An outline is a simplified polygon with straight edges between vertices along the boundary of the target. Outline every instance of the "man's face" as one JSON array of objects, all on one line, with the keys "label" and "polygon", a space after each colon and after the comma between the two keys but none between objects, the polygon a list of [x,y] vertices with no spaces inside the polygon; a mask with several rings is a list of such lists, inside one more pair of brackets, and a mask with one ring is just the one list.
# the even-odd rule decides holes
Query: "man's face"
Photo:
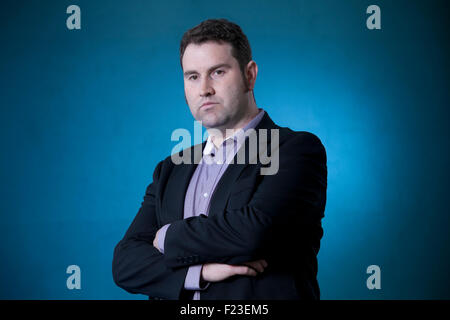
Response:
[{"label": "man's face", "polygon": [[247,111],[248,103],[248,95],[238,61],[232,55],[232,46],[227,43],[220,44],[216,42],[206,42],[199,45],[191,43],[186,48],[182,60],[184,79],[185,96],[191,112],[194,117],[197,121],[202,121],[204,128],[216,128],[220,130],[229,129],[233,128],[243,117]]}]

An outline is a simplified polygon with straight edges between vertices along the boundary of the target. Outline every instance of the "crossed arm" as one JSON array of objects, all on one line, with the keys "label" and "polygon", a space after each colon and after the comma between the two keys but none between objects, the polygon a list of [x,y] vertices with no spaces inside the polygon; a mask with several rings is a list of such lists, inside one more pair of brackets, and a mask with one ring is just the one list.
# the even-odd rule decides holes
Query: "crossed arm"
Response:
[{"label": "crossed arm", "polygon": [[[115,248],[113,266],[113,276],[117,284],[129,292],[164,297],[170,299],[178,299],[183,288],[189,266],[203,264],[202,274],[205,281],[221,281],[217,274],[224,271],[223,277],[230,274],[254,274],[263,270],[267,264],[260,260],[257,264],[250,264],[251,268],[233,268],[233,265],[249,264],[258,253],[261,243],[267,240],[271,227],[281,221],[291,221],[293,214],[301,215],[306,224],[318,211],[314,210],[323,200],[326,183],[326,157],[324,148],[318,139],[311,135],[303,135],[292,139],[284,152],[280,154],[279,172],[272,176],[265,176],[253,195],[250,202],[245,207],[209,217],[199,216],[173,222],[167,230],[164,241],[164,255],[153,244],[158,231],[155,210],[155,191],[163,161],[159,163],[154,173],[153,182],[148,188],[141,207],[125,236]],[[194,262],[179,258],[180,254],[196,257]],[[305,207],[314,209],[305,211]]]},{"label": "crossed arm", "polygon": [[[115,247],[112,266],[113,278],[118,286],[131,293],[138,293],[154,297],[174,300],[179,299],[181,293],[185,287],[185,281],[190,266],[168,267],[163,254],[152,245],[158,230],[155,209],[155,192],[163,160],[157,166],[154,172],[153,181],[147,188],[144,199],[138,212],[123,238]],[[235,274],[248,275],[256,275],[256,270],[262,271],[262,265],[260,261],[252,268],[245,266],[234,266],[222,264],[204,264],[200,271],[205,274],[201,280],[211,282],[220,281]]]},{"label": "crossed arm", "polygon": [[[225,264],[219,263],[209,263],[202,265],[189,266],[189,267],[185,283],[185,289],[192,290],[200,290],[206,288],[207,284],[205,283],[214,282],[219,282],[236,275],[251,276],[255,276],[259,273],[262,273],[267,266],[267,261],[263,259],[245,262],[240,265]],[[166,225],[157,231],[153,244],[154,247],[163,254],[163,240],[160,239],[165,237],[165,232],[170,225]]]}]

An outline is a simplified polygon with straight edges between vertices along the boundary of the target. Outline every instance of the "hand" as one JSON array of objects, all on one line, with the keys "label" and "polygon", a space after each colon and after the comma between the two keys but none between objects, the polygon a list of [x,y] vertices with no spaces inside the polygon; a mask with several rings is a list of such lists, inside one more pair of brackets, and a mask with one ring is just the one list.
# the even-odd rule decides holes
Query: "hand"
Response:
[{"label": "hand", "polygon": [[254,261],[248,262],[243,263],[243,265],[230,265],[226,264],[212,263],[204,264],[201,273],[201,280],[208,282],[217,282],[222,281],[226,279],[235,275],[255,276],[259,273],[262,273],[267,266],[267,262],[262,259]]}]

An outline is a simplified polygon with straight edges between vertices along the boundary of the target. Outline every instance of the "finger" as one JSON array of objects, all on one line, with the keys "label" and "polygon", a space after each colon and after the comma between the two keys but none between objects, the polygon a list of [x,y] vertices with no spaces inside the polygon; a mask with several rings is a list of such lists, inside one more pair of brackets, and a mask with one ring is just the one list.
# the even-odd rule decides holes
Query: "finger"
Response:
[{"label": "finger", "polygon": [[243,267],[246,268],[245,272],[246,270],[245,274],[249,276],[255,276],[259,273],[256,270],[250,267]]},{"label": "finger", "polygon": [[267,268],[268,264],[266,261],[267,260],[262,259],[264,260],[261,260],[262,264],[263,264],[264,268]]},{"label": "finger", "polygon": [[256,270],[253,269],[253,268],[246,266],[233,266],[233,270],[234,274],[241,275],[256,276],[257,274]]},{"label": "finger", "polygon": [[249,261],[250,266],[254,268],[259,272],[264,272],[264,270],[267,266],[267,262],[265,260],[261,259],[262,260],[258,260],[250,262]]},{"label": "finger", "polygon": [[259,261],[253,261],[255,262],[251,262],[249,266],[253,268],[257,271],[261,273],[262,272],[264,271],[264,268],[261,262]]},{"label": "finger", "polygon": [[256,267],[255,264],[254,260],[253,262],[246,262],[242,264],[250,268],[255,270],[255,271],[259,272]]},{"label": "finger", "polygon": [[263,259],[257,261],[259,265],[262,265],[260,266],[264,269],[268,266],[267,262]]}]

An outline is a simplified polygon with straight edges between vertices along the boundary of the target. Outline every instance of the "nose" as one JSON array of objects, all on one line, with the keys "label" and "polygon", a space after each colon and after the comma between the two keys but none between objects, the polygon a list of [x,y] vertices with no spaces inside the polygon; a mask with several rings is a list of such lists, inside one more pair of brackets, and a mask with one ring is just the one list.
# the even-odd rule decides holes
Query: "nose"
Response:
[{"label": "nose", "polygon": [[203,97],[208,96],[216,94],[215,93],[214,89],[211,83],[211,79],[210,79],[207,77],[205,77],[202,81],[201,83],[200,94]]}]

